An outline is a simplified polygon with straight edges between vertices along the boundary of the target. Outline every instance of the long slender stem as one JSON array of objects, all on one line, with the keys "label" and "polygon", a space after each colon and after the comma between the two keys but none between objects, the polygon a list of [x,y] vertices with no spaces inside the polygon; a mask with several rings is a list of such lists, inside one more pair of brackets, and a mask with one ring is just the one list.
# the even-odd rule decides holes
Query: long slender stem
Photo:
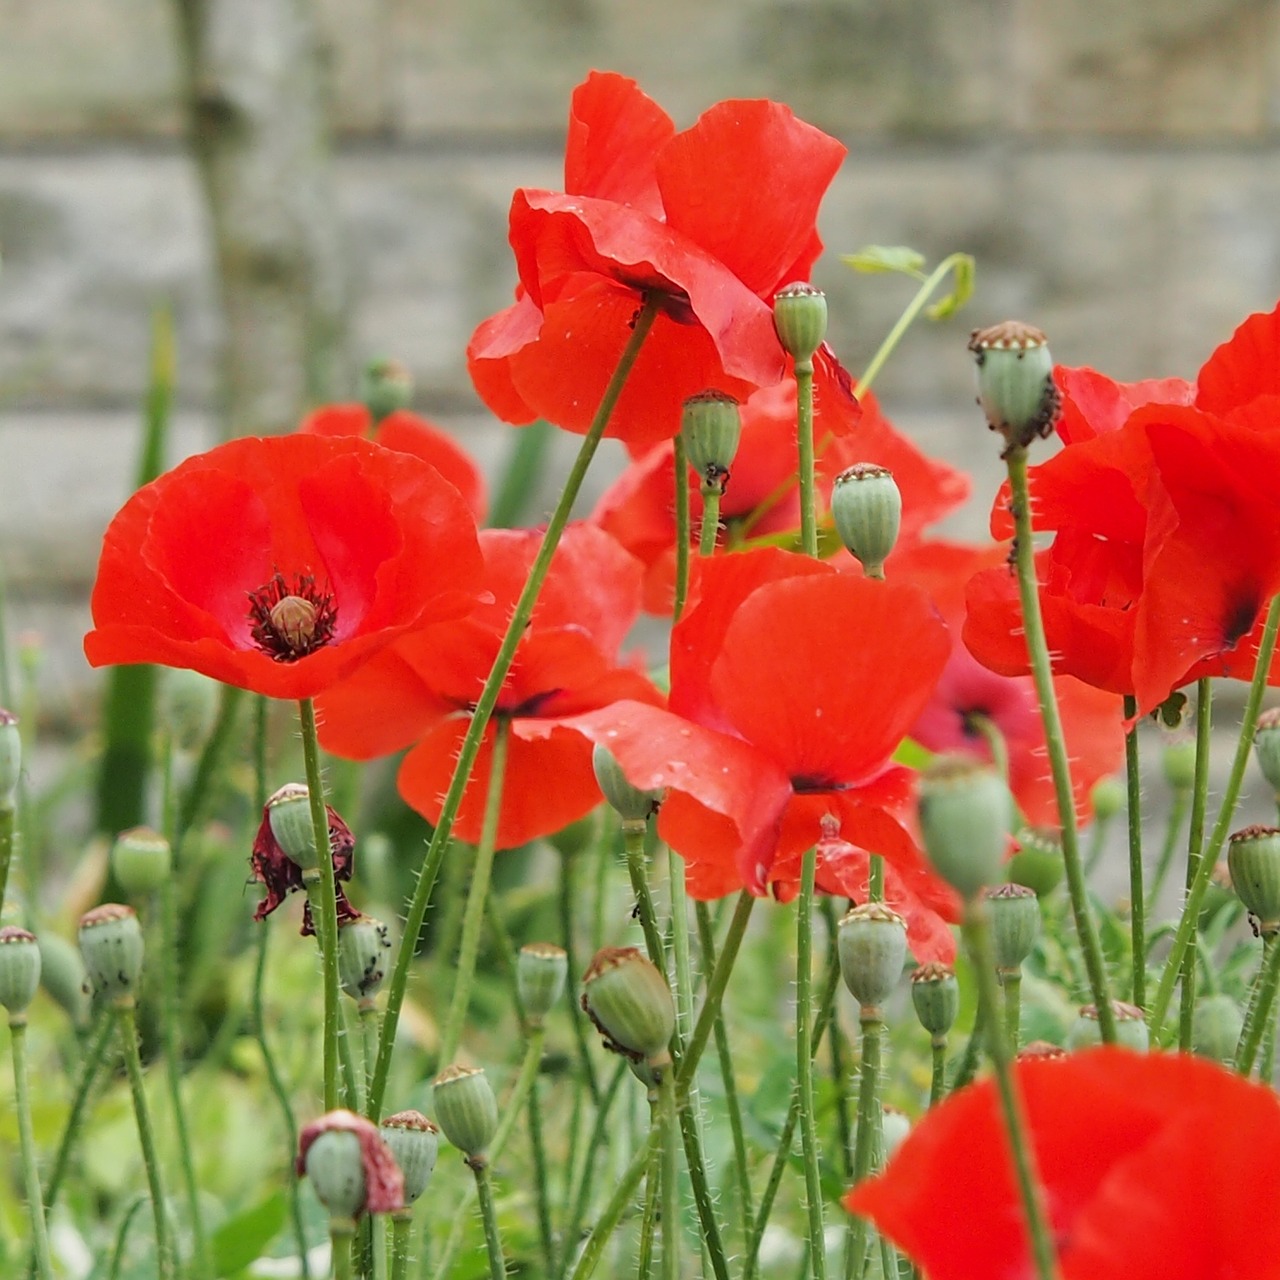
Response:
[{"label": "long slender stem", "polygon": [[687,452],[683,433],[676,433],[673,446],[673,459],[675,490],[676,544],[675,588],[672,621],[677,623],[682,616],[687,598],[690,564],[691,523],[688,478]]},{"label": "long slender stem", "polygon": [[663,1280],[680,1280],[678,1165],[680,1126],[677,1106],[674,1071],[670,1067],[663,1070],[659,1086],[659,1109],[662,1132],[661,1190],[662,1270]]},{"label": "long slender stem", "polygon": [[9,1019],[16,1108],[25,1191],[32,1230],[33,1254],[39,1280],[53,1280],[53,1275],[32,1123],[26,1057],[26,1014],[14,1014]]},{"label": "long slender stem", "polygon": [[322,957],[323,994],[323,1091],[325,1111],[338,1108],[338,1063],[340,1024],[336,889],[313,700],[299,699],[299,715],[310,809],[318,867],[303,874]]},{"label": "long slender stem", "polygon": [[1021,446],[1011,446],[1005,454],[1011,490],[1011,503],[1016,526],[1015,549],[1025,636],[1042,718],[1059,814],[1066,879],[1075,923],[1104,1042],[1115,1042],[1115,1026],[1100,943],[1089,907],[1079,845],[1070,769],[1041,611],[1035,565],[1033,535],[1027,477],[1027,450]]},{"label": "long slender stem", "polygon": [[[557,1274],[563,1274],[568,1264],[570,1251],[575,1245],[586,1213],[588,1200],[593,1187],[596,1157],[603,1148],[612,1106],[624,1077],[630,1074],[626,1060],[619,1061],[598,1105],[592,1130],[583,1159],[583,1166],[576,1190],[570,1202],[572,1206],[564,1235],[562,1255]],[[643,1172],[642,1166],[636,1182]]]},{"label": "long slender stem", "polygon": [[931,1110],[946,1096],[946,1064],[947,1042],[945,1036],[937,1036],[931,1040],[931,1074],[930,1093],[928,1106]]},{"label": "long slender stem", "polygon": [[703,513],[700,528],[699,554],[703,557],[712,555],[715,550],[719,526],[719,515],[721,504],[722,491],[719,483],[703,483],[700,492],[703,503]]},{"label": "long slender stem", "polygon": [[510,735],[509,720],[505,717],[497,717],[480,839],[476,852],[463,923],[459,952],[456,960],[453,994],[441,1037],[438,1062],[443,1068],[454,1061],[469,1007],[495,852],[505,778],[505,769]]},{"label": "long slender stem", "polygon": [[[1145,1008],[1146,949],[1145,938],[1145,902],[1141,812],[1141,786],[1138,735],[1136,723],[1128,731],[1125,738],[1129,867],[1131,916],[1130,925],[1132,960],[1131,1002],[1138,1008]],[[1131,696],[1125,696],[1124,711],[1126,722],[1137,715],[1137,701]]]},{"label": "long slender stem", "polygon": [[[813,361],[809,359],[794,361],[794,369],[797,386],[797,420],[798,476],[800,502],[801,548],[805,555],[816,557],[818,552],[816,510],[813,420]],[[815,1275],[820,1276],[823,1265],[818,1259],[821,1249],[815,1244]]]},{"label": "long slender stem", "polygon": [[473,1170],[483,1227],[491,1280],[505,1280],[505,1263],[493,1200],[488,1161],[483,1157],[467,1160]]},{"label": "long slender stem", "polygon": [[[658,1142],[650,1145],[649,1158],[644,1177],[644,1193],[637,1248],[636,1280],[648,1280],[651,1269],[656,1224],[660,1216],[660,1208],[662,1173],[667,1137],[665,1132]],[[651,1128],[661,1128],[662,1122],[661,1110],[656,1100],[650,1103],[651,1114],[650,1121]]]},{"label": "long slender stem", "polygon": [[688,904],[684,861],[676,851],[668,846],[668,875],[670,902],[672,949],[675,965],[675,989],[677,1016],[672,1055],[675,1073],[679,1071],[685,1042],[692,1029],[693,1019],[693,981],[691,952],[689,938]]},{"label": "long slender stem", "polygon": [[332,1257],[332,1280],[352,1280],[353,1272],[352,1249],[356,1234],[356,1223],[351,1218],[331,1218],[329,1223]]},{"label": "long slender stem", "polygon": [[616,1227],[648,1166],[652,1147],[660,1140],[661,1129],[655,1127],[650,1132],[649,1138],[635,1153],[630,1164],[618,1180],[613,1193],[595,1224],[572,1273],[571,1280],[587,1280],[595,1271],[608,1241]]},{"label": "long slender stem", "polygon": [[153,1212],[158,1272],[161,1280],[174,1280],[175,1262],[168,1224],[166,1203],[161,1170],[155,1145],[152,1125],[144,1088],[141,1063],[137,1040],[136,1019],[132,997],[123,997],[115,1004],[115,1016],[126,1066]]},{"label": "long slender stem", "polygon": [[1003,994],[1005,1015],[1004,1028],[1011,1052],[1016,1055],[1019,1047],[1021,1028],[1021,996],[1022,974],[1020,968],[1003,971],[1000,975],[1000,983]]},{"label": "long slender stem", "polygon": [[[1185,878],[1185,886],[1189,890],[1194,882],[1204,850],[1203,845],[1211,746],[1212,702],[1212,683],[1207,677],[1197,681],[1196,735],[1194,775]],[[1191,1052],[1196,992],[1197,947],[1193,947],[1185,954],[1181,975],[1179,1010],[1179,1047],[1182,1052]]]},{"label": "long slender stem", "polygon": [[1275,934],[1268,934],[1264,939],[1264,957],[1259,979],[1248,1009],[1235,1055],[1235,1070],[1247,1079],[1251,1073],[1280,981],[1280,945]]},{"label": "long slender stem", "polygon": [[[688,1105],[677,1095],[676,1107],[690,1182],[703,1239],[704,1255],[709,1262],[716,1280],[729,1280],[728,1260],[720,1234],[717,1207],[709,1184],[703,1159],[701,1141],[694,1108]],[[678,1081],[678,1073],[672,1071],[672,1078]]]},{"label": "long slender stem", "polygon": [[410,1210],[400,1210],[391,1215],[392,1234],[391,1239],[391,1259],[390,1280],[407,1280],[413,1227],[413,1216]]},{"label": "long slender stem", "polygon": [[[995,1068],[1007,1136],[1013,1158],[1018,1187],[1038,1280],[1055,1280],[1058,1272],[1033,1150],[1030,1144],[1021,1102],[1012,1068],[1012,1056],[998,1017],[988,1016],[988,1049]],[[966,903],[963,933],[974,962],[974,968],[987,1009],[996,1010],[999,996],[987,904],[980,897]]]},{"label": "long slender stem", "polygon": [[817,848],[812,846],[803,855],[800,890],[797,902],[797,989],[796,1034],[797,1082],[800,1099],[800,1122],[805,1178],[809,1241],[814,1280],[825,1280],[824,1209],[821,1183],[812,1072],[812,919]]},{"label": "long slender stem", "polygon": [[622,826],[626,864],[636,904],[636,909],[650,960],[664,974],[667,970],[665,950],[657,925],[656,913],[647,875],[645,842],[647,823],[624,822]]},{"label": "long slender stem", "polygon": [[1174,790],[1162,845],[1154,877],[1147,891],[1146,909],[1148,916],[1154,911],[1171,865],[1183,823],[1186,819],[1192,794],[1190,789],[1180,787]]},{"label": "long slender stem", "polygon": [[[862,1033],[862,1056],[859,1085],[857,1126],[855,1144],[853,1179],[855,1185],[872,1172],[873,1156],[879,1144],[882,1118],[879,1096],[884,1025],[879,1007],[863,1006],[860,1018]],[[860,1275],[866,1247],[868,1225],[866,1218],[856,1218],[853,1225],[850,1252],[856,1275]],[[815,1250],[820,1246],[815,1242],[813,1246]]]},{"label": "long slender stem", "polygon": [[1182,914],[1149,1017],[1152,1043],[1160,1044],[1164,1019],[1192,937],[1197,926],[1201,902],[1212,876],[1218,853],[1227,837],[1252,747],[1253,735],[1280,629],[1280,595],[1270,603],[1259,647],[1257,662],[1247,697],[1240,734],[1215,826],[1202,855],[1193,883],[1189,887]]},{"label": "long slender stem", "polygon": [[[574,921],[575,888],[574,881],[574,854],[570,851],[562,851],[560,855],[558,906],[560,921],[561,943],[566,953],[568,972],[573,975],[579,972],[576,956]],[[580,1069],[579,1079],[585,1081],[592,1102],[598,1109],[601,1096],[588,1041],[586,1017],[576,1001],[570,1001],[570,1017]]]},{"label": "long slender stem", "polygon": [[406,993],[410,966],[436,878],[452,832],[453,824],[486,728],[549,569],[552,558],[606,426],[657,313],[657,303],[647,298],[635,319],[632,331],[573,465],[517,604],[460,746],[454,770],[405,918],[405,927],[387,988],[388,994],[378,1057],[367,1112],[375,1120],[380,1116],[401,1009]]}]

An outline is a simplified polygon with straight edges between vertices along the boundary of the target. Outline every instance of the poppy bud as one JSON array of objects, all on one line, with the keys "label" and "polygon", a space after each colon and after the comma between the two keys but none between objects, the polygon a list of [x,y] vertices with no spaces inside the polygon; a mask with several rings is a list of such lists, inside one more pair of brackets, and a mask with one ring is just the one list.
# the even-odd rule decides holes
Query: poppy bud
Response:
[{"label": "poppy bud", "polygon": [[1035,438],[1049,435],[1060,410],[1060,398],[1052,377],[1053,363],[1043,331],[1017,321],[1008,321],[973,332],[968,345],[977,362],[978,400],[992,429],[1003,435],[1010,449],[1028,446]]},{"label": "poppy bud", "polygon": [[16,806],[17,790],[21,774],[22,750],[18,718],[12,713],[0,707],[0,811],[12,811]]},{"label": "poppy bud", "polygon": [[499,1120],[497,1100],[482,1068],[452,1065],[439,1074],[433,1082],[433,1101],[439,1126],[450,1143],[461,1151],[469,1162],[483,1161],[485,1152],[497,1129]]},{"label": "poppy bud", "polygon": [[943,1041],[953,1025],[959,1011],[959,984],[953,969],[935,961],[915,968],[910,977],[911,998],[918,1020],[936,1044]]},{"label": "poppy bud", "polygon": [[1194,739],[1184,738],[1176,738],[1168,742],[1164,747],[1161,757],[1161,767],[1164,778],[1169,787],[1175,791],[1191,791],[1195,778],[1196,746]]},{"label": "poppy bud", "polygon": [[584,976],[581,1005],[604,1038],[606,1048],[654,1068],[665,1067],[670,1061],[668,1045],[675,1028],[675,1008],[669,984],[653,963],[636,948],[604,948],[595,955]]},{"label": "poppy bud", "polygon": [[0,1005],[8,1011],[11,1020],[25,1020],[25,1011],[33,998],[39,985],[41,969],[41,955],[35,936],[26,930],[13,926],[0,928]]},{"label": "poppy bud", "polygon": [[79,949],[67,940],[57,934],[45,932],[37,939],[41,955],[41,983],[47,993],[68,1015],[76,1027],[87,1025],[91,1009],[86,969]]},{"label": "poppy bud", "polygon": [[738,449],[741,431],[741,418],[737,400],[721,391],[707,390],[686,400],[683,406],[681,429],[688,462],[705,486],[722,493],[728,480],[730,468]]},{"label": "poppy bud", "polygon": [[340,921],[338,961],[340,982],[345,993],[362,1008],[371,1007],[384,981],[386,970],[386,953],[392,946],[386,924],[372,917],[360,915],[353,919]]},{"label": "poppy bud", "polygon": [[1113,775],[1109,775],[1098,780],[1090,790],[1089,800],[1096,820],[1103,823],[1117,816],[1124,811],[1127,803],[1127,793],[1126,784],[1119,778]]},{"label": "poppy bud", "polygon": [[904,919],[882,903],[868,902],[852,908],[839,922],[837,940],[840,968],[846,986],[862,1008],[864,1015],[876,1010],[892,992],[902,975],[907,945],[906,927]]},{"label": "poppy bud", "polygon": [[426,1189],[437,1161],[439,1130],[427,1117],[416,1111],[408,1110],[386,1117],[380,1124],[380,1134],[395,1158],[404,1178],[404,1198],[406,1206],[414,1204]]},{"label": "poppy bud", "polygon": [[1194,1053],[1223,1065],[1231,1065],[1243,1026],[1243,1016],[1238,1005],[1230,996],[1220,993],[1199,998],[1193,1008],[1191,1046]]},{"label": "poppy bud", "polygon": [[988,902],[997,971],[1016,973],[1034,947],[1041,929],[1041,915],[1038,900],[1033,890],[1021,884],[1005,884],[984,890]]},{"label": "poppy bud", "polygon": [[1260,933],[1270,933],[1280,929],[1280,829],[1254,825],[1234,833],[1229,837],[1227,860],[1231,881],[1236,893],[1247,909],[1256,918]]},{"label": "poppy bud", "polygon": [[362,371],[360,380],[359,397],[368,409],[375,425],[394,412],[407,408],[411,401],[413,390],[413,379],[408,367],[398,360],[387,358],[377,358],[369,362]]},{"label": "poppy bud", "polygon": [[629,825],[642,828],[661,803],[661,792],[641,790],[630,783],[612,753],[598,743],[593,750],[592,762],[596,780],[606,801],[622,819],[624,829]]},{"label": "poppy bud", "polygon": [[1013,802],[1005,782],[995,770],[966,756],[937,756],[920,779],[919,816],[927,856],[940,876],[966,899],[973,899],[985,886],[1000,881]]},{"label": "poppy bud", "polygon": [[132,896],[142,896],[158,889],[170,873],[172,857],[169,842],[158,832],[146,827],[135,827],[121,833],[114,843],[111,855],[112,871],[123,889]]},{"label": "poppy bud", "polygon": [[798,363],[809,361],[825,339],[828,315],[827,301],[824,293],[805,282],[792,282],[779,291],[774,297],[774,318],[776,330],[783,349]]},{"label": "poppy bud", "polygon": [[133,908],[120,904],[103,904],[84,914],[79,921],[78,940],[90,983],[95,994],[114,998],[131,996],[141,975],[144,946],[141,928]]},{"label": "poppy bud", "polygon": [[[1149,1034],[1142,1009],[1134,1005],[1112,999],[1111,1004],[1116,1030],[1116,1043],[1122,1047],[1145,1053],[1149,1047]],[[1091,1004],[1082,1007],[1067,1036],[1067,1049],[1074,1050],[1092,1047],[1102,1043],[1097,1007]]]},{"label": "poppy bud", "polygon": [[266,809],[272,833],[279,847],[291,861],[303,870],[315,870],[319,866],[310,807],[309,790],[305,783],[288,783],[278,789],[267,801]]},{"label": "poppy bud", "polygon": [[1273,708],[1261,713],[1257,720],[1253,744],[1256,759],[1263,776],[1276,794],[1280,797],[1280,708]]},{"label": "poppy bud", "polygon": [[845,547],[862,564],[867,577],[883,578],[883,565],[898,539],[902,506],[901,494],[890,470],[875,463],[860,463],[847,468],[835,478],[831,499],[831,509],[836,529]]},{"label": "poppy bud", "polygon": [[346,1110],[334,1110],[308,1124],[300,1135],[296,1170],[299,1175],[305,1172],[332,1219],[353,1219],[364,1212],[383,1213],[401,1209],[404,1204],[404,1178],[393,1154],[374,1125],[363,1117]]},{"label": "poppy bud", "polygon": [[1017,849],[1005,866],[1005,875],[1009,882],[1024,885],[1043,898],[1061,882],[1065,873],[1065,865],[1060,834],[1053,829],[1024,827],[1018,831],[1016,838]]},{"label": "poppy bud", "polygon": [[527,1025],[531,1028],[541,1027],[547,1013],[560,998],[566,983],[568,967],[567,953],[555,944],[536,942],[522,947],[518,955],[516,968],[517,990]]}]

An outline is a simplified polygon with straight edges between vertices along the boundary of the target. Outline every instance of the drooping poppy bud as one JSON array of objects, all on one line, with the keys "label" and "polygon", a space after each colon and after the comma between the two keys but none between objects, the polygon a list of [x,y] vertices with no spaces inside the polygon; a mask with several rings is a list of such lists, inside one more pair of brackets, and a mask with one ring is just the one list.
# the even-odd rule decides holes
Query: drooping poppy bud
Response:
[{"label": "drooping poppy bud", "polygon": [[900,490],[889,469],[874,463],[859,463],[844,470],[835,479],[831,497],[831,510],[837,532],[846,548],[863,566],[866,577],[883,578],[885,561],[897,543],[901,520],[902,502]]},{"label": "drooping poppy bud", "polygon": [[660,792],[640,790],[628,781],[616,759],[603,745],[597,744],[593,747],[592,764],[597,783],[606,801],[620,816],[625,830],[628,825],[642,829],[650,816],[657,811],[662,797]]},{"label": "drooping poppy bud", "polygon": [[922,775],[919,802],[919,816],[927,856],[940,876],[967,900],[975,897],[985,886],[1000,882],[1013,802],[1006,783],[995,770],[966,756],[937,756]]},{"label": "drooping poppy bud", "polygon": [[408,407],[412,399],[413,389],[413,377],[407,366],[398,360],[387,358],[376,358],[367,363],[361,373],[359,392],[359,398],[366,406],[375,425],[393,413]]},{"label": "drooping poppy bud", "polygon": [[809,361],[825,340],[828,316],[827,300],[824,293],[806,282],[794,282],[785,286],[774,295],[774,321],[779,339],[785,351],[798,362]]},{"label": "drooping poppy bud", "polygon": [[108,903],[94,908],[82,916],[79,923],[78,940],[91,987],[97,995],[109,998],[132,997],[142,971],[144,945],[141,927],[135,912],[127,905]]},{"label": "drooping poppy bud", "polygon": [[319,866],[315,835],[310,809],[309,788],[304,783],[288,783],[276,790],[267,800],[265,810],[275,840],[286,856],[302,870],[313,870]]},{"label": "drooping poppy bud", "polygon": [[968,345],[977,362],[978,400],[991,428],[1004,436],[1009,450],[1027,447],[1035,438],[1049,435],[1060,411],[1060,397],[1052,376],[1053,361],[1043,332],[1022,322],[1008,321],[973,332]]},{"label": "drooping poppy bud", "polygon": [[433,1081],[433,1102],[439,1127],[451,1144],[462,1152],[469,1163],[483,1162],[486,1151],[496,1132],[499,1120],[497,1101],[483,1069],[455,1064],[442,1071]]},{"label": "drooping poppy bud", "polygon": [[907,949],[907,933],[904,919],[882,903],[867,902],[853,908],[839,921],[837,943],[841,973],[846,986],[865,1012],[878,1010],[901,980]]},{"label": "drooping poppy bud", "polygon": [[653,963],[636,948],[604,948],[595,955],[583,978],[582,1007],[604,1038],[606,1048],[656,1069],[666,1066],[670,1061],[668,1046],[675,1027],[675,1008],[669,984]]}]

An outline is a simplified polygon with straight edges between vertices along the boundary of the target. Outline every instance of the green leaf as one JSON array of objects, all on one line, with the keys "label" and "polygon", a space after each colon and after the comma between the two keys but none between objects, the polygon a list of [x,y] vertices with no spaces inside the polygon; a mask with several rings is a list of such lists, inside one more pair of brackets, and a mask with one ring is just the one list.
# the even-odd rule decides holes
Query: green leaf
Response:
[{"label": "green leaf", "polygon": [[907,246],[887,246],[869,245],[852,254],[841,255],[841,261],[856,271],[864,273],[876,273],[897,272],[918,277],[926,262],[925,256]]},{"label": "green leaf", "polygon": [[224,1221],[213,1234],[210,1242],[215,1274],[218,1278],[236,1275],[260,1256],[267,1245],[278,1235],[284,1224],[287,1210],[286,1194],[280,1190],[259,1203]]},{"label": "green leaf", "polygon": [[975,288],[976,266],[975,259],[969,254],[956,254],[953,269],[954,286],[952,292],[927,308],[926,315],[933,320],[945,319],[961,309],[971,298]]}]

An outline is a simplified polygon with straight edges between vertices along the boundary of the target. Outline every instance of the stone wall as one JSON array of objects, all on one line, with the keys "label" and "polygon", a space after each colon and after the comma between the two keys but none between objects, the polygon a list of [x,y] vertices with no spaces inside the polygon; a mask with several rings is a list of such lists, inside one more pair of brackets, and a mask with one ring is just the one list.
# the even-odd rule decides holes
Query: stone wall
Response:
[{"label": "stone wall", "polygon": [[[557,185],[567,95],[591,66],[630,73],[682,123],[722,96],[775,96],[846,142],[852,153],[825,206],[822,231],[832,252],[817,274],[832,299],[833,341],[857,372],[913,292],[902,278],[852,275],[833,256],[869,243],[914,245],[933,261],[958,248],[978,257],[978,296],[957,320],[913,330],[876,386],[893,418],[931,450],[977,471],[980,500],[957,528],[979,531],[996,455],[974,412],[965,337],[971,326],[1016,315],[1046,327],[1060,361],[1095,364],[1120,376],[1189,375],[1247,312],[1275,305],[1280,281],[1280,0],[645,0],[324,0],[342,216],[346,222],[356,355],[398,354],[416,373],[419,408],[462,431],[491,465],[500,461],[509,432],[483,417],[467,382],[462,349],[475,322],[508,301],[515,276],[505,240],[506,208],[515,185]],[[49,647],[48,683],[55,701],[80,687],[87,676],[78,652],[99,538],[131,472],[151,306],[168,300],[178,320],[181,407],[176,446],[189,452],[211,439],[218,324],[204,215],[193,170],[178,139],[176,39],[167,0],[0,0],[0,544],[19,626],[39,627]]]}]

